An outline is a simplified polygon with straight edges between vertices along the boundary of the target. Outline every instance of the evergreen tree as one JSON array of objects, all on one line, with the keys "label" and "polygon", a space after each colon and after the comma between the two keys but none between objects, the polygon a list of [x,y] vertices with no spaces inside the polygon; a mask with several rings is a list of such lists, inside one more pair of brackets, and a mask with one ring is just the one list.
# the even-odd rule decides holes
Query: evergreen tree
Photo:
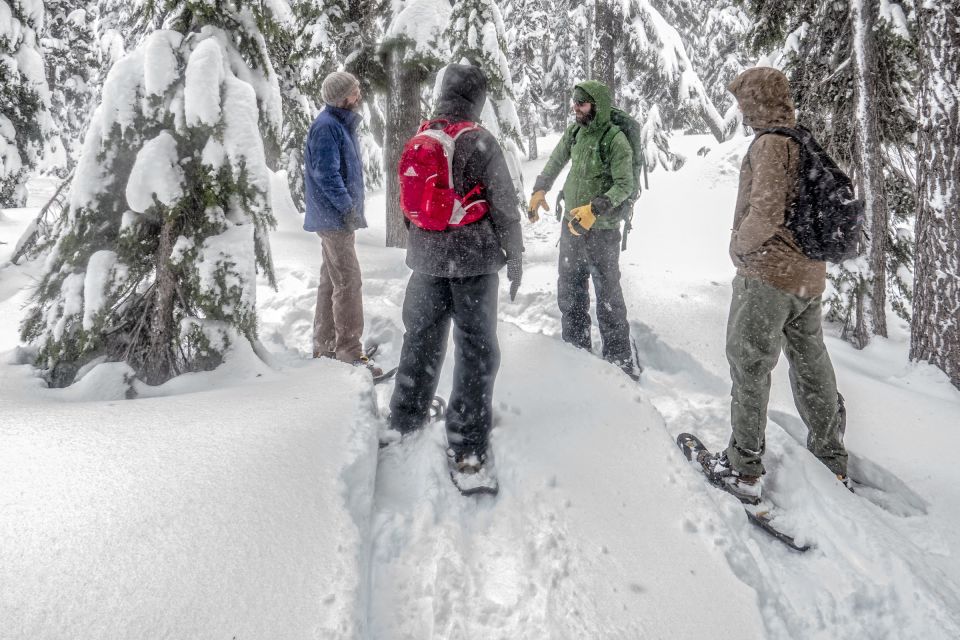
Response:
[{"label": "evergreen tree", "polygon": [[657,105],[660,120],[671,130],[682,124],[688,112],[694,113],[719,142],[727,139],[732,134],[732,126],[719,114],[687,52],[687,47],[680,33],[649,0],[630,0],[621,47],[624,62],[621,68],[625,73],[617,79],[622,86],[631,85],[624,93],[643,98],[648,114],[650,106]]},{"label": "evergreen tree", "polygon": [[695,64],[699,71],[705,87],[712,102],[724,115],[724,122],[728,129],[735,123],[739,123],[739,112],[736,101],[726,88],[749,64],[746,53],[741,45],[751,26],[749,18],[744,11],[735,5],[733,0],[713,0],[707,12],[706,20],[696,20],[694,24],[701,25],[696,35],[695,44]]},{"label": "evergreen tree", "polygon": [[26,204],[26,180],[43,156],[45,148],[55,135],[54,126],[49,112],[50,102],[49,90],[44,73],[44,63],[37,35],[44,28],[45,8],[41,0],[0,0],[0,207],[20,207]]},{"label": "evergreen tree", "polygon": [[537,138],[544,114],[543,89],[543,58],[540,54],[547,28],[547,14],[545,0],[512,0],[505,5],[505,22],[511,25],[507,32],[510,58],[514,63],[513,83],[517,101],[522,135],[526,142],[527,156],[530,160],[538,157]]},{"label": "evergreen tree", "polygon": [[304,150],[307,133],[318,109],[317,100],[324,75],[335,68],[332,64],[334,58],[333,45],[327,29],[331,15],[339,15],[339,8],[321,0],[293,0],[290,4],[290,27],[283,36],[269,43],[272,60],[276,62],[276,70],[282,103],[283,127],[280,136],[280,155],[279,168],[286,172],[287,182],[292,201],[299,211],[304,211]]},{"label": "evergreen tree", "polygon": [[[382,116],[376,101],[369,66],[371,61],[373,44],[381,38],[380,25],[386,8],[384,0],[295,0],[291,3],[293,30],[291,37],[283,41],[271,43],[277,65],[283,100],[284,128],[282,135],[282,167],[287,173],[289,186],[294,202],[301,211],[304,207],[303,157],[305,141],[310,125],[323,105],[321,98],[322,81],[329,73],[345,67],[357,75],[366,98],[365,103],[374,130],[378,130],[382,142]],[[359,131],[363,158],[365,183],[368,188],[375,189],[383,185],[384,176],[380,144],[365,121]]]},{"label": "evergreen tree", "polygon": [[282,2],[275,0],[268,11],[258,0],[236,1],[215,6],[203,0],[170,0],[161,6],[148,1],[143,7],[145,21],[159,18],[154,12],[163,11],[165,29],[152,31],[111,69],[104,84],[103,99],[94,114],[72,186],[68,210],[47,261],[47,269],[20,330],[23,338],[39,347],[37,361],[55,386],[71,384],[79,368],[98,359],[126,362],[148,384],[158,384],[179,373],[215,367],[234,340],[256,340],[256,273],[258,269],[274,283],[267,231],[272,225],[269,174],[263,140],[280,130],[280,94],[265,42],[278,28],[273,10],[282,10]]},{"label": "evergreen tree", "polygon": [[518,196],[522,201],[524,197],[520,167],[520,158],[523,145],[510,64],[507,55],[507,47],[504,24],[498,4],[495,0],[457,0],[452,9],[446,36],[451,48],[450,60],[455,63],[468,63],[479,67],[485,74],[488,84],[488,98],[482,117],[482,124],[500,141]]},{"label": "evergreen tree", "polygon": [[[449,50],[444,35],[451,12],[449,4],[444,0],[412,0],[397,4],[379,52],[384,71],[383,81],[386,98],[383,155],[384,166],[392,169],[398,165],[401,152],[407,140],[415,134],[426,111],[424,89],[449,56]],[[386,172],[386,245],[392,247],[406,247],[407,232],[399,202],[399,180],[394,169]]]},{"label": "evergreen tree", "polygon": [[44,51],[47,81],[51,90],[51,111],[62,148],[63,157],[57,159],[58,175],[65,176],[73,169],[79,156],[87,123],[94,107],[100,88],[96,82],[99,60],[95,37],[96,3],[91,1],[78,8],[76,0],[48,0],[46,4],[47,10],[47,25],[41,41]]},{"label": "evergreen tree", "polygon": [[589,37],[592,12],[589,8],[589,3],[582,3],[575,0],[556,0],[552,9],[548,13],[549,34],[546,61],[544,65],[545,74],[544,87],[544,106],[547,111],[549,124],[554,130],[563,130],[571,120],[570,98],[573,86],[588,78],[589,58],[586,54],[591,43]]},{"label": "evergreen tree", "polygon": [[960,389],[960,191],[960,91],[956,82],[960,75],[960,13],[955,3],[926,2],[917,7],[922,79],[920,94],[920,121],[919,194],[916,224],[917,235],[914,312],[911,329],[910,357],[914,360],[932,362],[946,373],[954,386]]}]

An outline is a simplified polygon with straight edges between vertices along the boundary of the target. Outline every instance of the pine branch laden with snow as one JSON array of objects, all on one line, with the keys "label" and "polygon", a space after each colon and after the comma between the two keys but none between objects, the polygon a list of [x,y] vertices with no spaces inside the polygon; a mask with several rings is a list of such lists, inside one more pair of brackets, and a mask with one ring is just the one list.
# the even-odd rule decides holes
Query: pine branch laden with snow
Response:
[{"label": "pine branch laden with snow", "polygon": [[46,28],[41,39],[45,59],[47,79],[51,90],[51,111],[57,130],[53,155],[44,164],[62,177],[68,175],[75,165],[80,154],[84,135],[100,90],[97,71],[99,54],[95,37],[96,2],[90,1],[78,9],[76,0],[48,0],[46,4],[48,15]]},{"label": "pine branch laden with snow", "polygon": [[[311,124],[322,106],[321,89],[323,80],[329,73],[347,66],[359,56],[368,57],[373,43],[380,40],[383,3],[366,0],[293,0],[290,4],[290,13],[278,19],[280,27],[276,36],[267,40],[279,81],[282,99],[283,127],[280,144],[281,166],[285,171],[292,199],[298,210],[304,210],[304,184],[303,169],[305,141]],[[382,187],[384,176],[380,149],[365,121],[360,130],[365,182],[368,188],[374,189]],[[371,117],[380,118],[371,80],[364,72],[368,69],[352,69],[361,81]]]},{"label": "pine branch laden with snow", "polygon": [[41,0],[0,0],[0,207],[20,207],[26,204],[26,180],[44,156],[47,146],[55,135],[55,129],[50,113],[50,97],[38,35],[44,29],[45,9]]},{"label": "pine branch laden with snow", "polygon": [[525,140],[528,159],[535,159],[538,155],[537,138],[544,113],[543,84],[543,67],[542,44],[547,35],[547,14],[544,0],[508,0],[505,4],[505,23],[510,25],[507,31],[507,39],[510,58],[514,63],[513,82],[522,136]]},{"label": "pine branch laden with snow", "polygon": [[522,177],[519,170],[522,150],[524,146],[521,134],[522,129],[517,111],[510,61],[507,56],[507,39],[502,15],[496,0],[457,0],[450,15],[446,35],[451,49],[450,61],[456,63],[470,63],[482,69],[488,81],[488,96],[481,123],[495,135],[503,148],[517,193],[523,199]]},{"label": "pine branch laden with snow", "polygon": [[549,36],[544,85],[544,107],[549,110],[551,123],[554,129],[563,130],[571,120],[570,98],[573,86],[587,79],[586,71],[589,64],[582,41],[590,31],[589,3],[582,3],[575,0],[557,0],[554,4],[554,9],[548,13]]},{"label": "pine branch laden with snow", "polygon": [[954,3],[925,1],[919,8],[922,84],[920,94],[920,126],[919,197],[916,224],[917,249],[916,258],[914,314],[911,329],[910,359],[933,363],[945,372],[954,386],[960,389],[960,185],[960,91],[956,82],[960,75],[960,13]]},{"label": "pine branch laden with snow", "polygon": [[732,135],[732,129],[716,109],[687,53],[687,49],[677,29],[667,21],[649,0],[623,0],[628,22],[626,26],[626,47],[624,53],[628,58],[625,67],[636,84],[635,92],[644,95],[649,102],[658,104],[662,115],[671,126],[675,113],[662,113],[668,105],[677,104],[694,107],[707,127],[717,140],[722,142]]},{"label": "pine branch laden with snow", "polygon": [[256,335],[256,277],[258,268],[273,282],[268,232],[274,223],[270,207],[270,173],[266,165],[261,126],[266,102],[259,99],[257,74],[244,63],[234,34],[209,25],[187,35],[171,30],[156,30],[112,68],[104,85],[103,100],[94,114],[72,186],[68,212],[46,264],[46,271],[21,329],[22,338],[40,348],[37,360],[54,386],[69,385],[79,367],[97,357],[126,362],[149,384],[157,384],[181,372],[215,367],[237,334],[252,341]]}]

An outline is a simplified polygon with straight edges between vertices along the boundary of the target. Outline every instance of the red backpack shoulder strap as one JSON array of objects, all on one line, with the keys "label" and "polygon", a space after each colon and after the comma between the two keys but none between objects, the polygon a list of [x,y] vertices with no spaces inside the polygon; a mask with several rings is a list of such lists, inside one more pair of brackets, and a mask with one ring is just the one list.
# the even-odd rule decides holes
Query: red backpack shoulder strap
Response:
[{"label": "red backpack shoulder strap", "polygon": [[463,121],[445,125],[443,129],[445,133],[455,140],[460,135],[468,131],[477,130],[482,129],[477,123],[470,121]]},{"label": "red backpack shoulder strap", "polygon": [[437,124],[441,124],[444,126],[442,127],[446,132],[446,128],[450,126],[448,121],[444,119],[435,119],[433,120],[426,120],[422,122],[418,130],[418,134],[423,132],[429,129],[435,129]]}]

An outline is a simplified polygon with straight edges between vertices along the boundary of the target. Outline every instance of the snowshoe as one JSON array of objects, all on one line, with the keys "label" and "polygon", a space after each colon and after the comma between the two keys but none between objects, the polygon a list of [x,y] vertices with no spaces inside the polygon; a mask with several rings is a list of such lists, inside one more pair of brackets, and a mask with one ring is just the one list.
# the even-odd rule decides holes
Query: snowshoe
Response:
[{"label": "snowshoe", "polygon": [[741,476],[737,476],[723,456],[711,453],[696,436],[688,433],[680,433],[677,438],[677,444],[688,460],[696,463],[696,467],[701,471],[710,484],[735,496],[744,503],[744,510],[750,522],[795,551],[804,552],[810,549],[810,545],[797,543],[794,537],[784,532],[776,526],[776,518],[782,510],[769,500],[760,500],[759,479],[752,485]]},{"label": "snowshoe", "polygon": [[395,376],[398,371],[398,367],[395,367],[385,372],[381,372],[380,375],[375,375],[373,378],[373,383],[378,384],[387,381],[391,379]]}]

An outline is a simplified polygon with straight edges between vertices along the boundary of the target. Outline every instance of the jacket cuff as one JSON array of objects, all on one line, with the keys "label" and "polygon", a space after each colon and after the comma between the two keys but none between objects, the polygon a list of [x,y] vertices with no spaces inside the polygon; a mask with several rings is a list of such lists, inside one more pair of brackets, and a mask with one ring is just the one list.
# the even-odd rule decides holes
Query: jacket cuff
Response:
[{"label": "jacket cuff", "polygon": [[599,216],[606,216],[612,213],[614,208],[609,198],[604,195],[594,197],[590,204],[594,215]]},{"label": "jacket cuff", "polygon": [[536,193],[538,191],[548,191],[552,185],[552,181],[548,180],[543,174],[537,176],[536,180],[533,187],[533,193]]}]

